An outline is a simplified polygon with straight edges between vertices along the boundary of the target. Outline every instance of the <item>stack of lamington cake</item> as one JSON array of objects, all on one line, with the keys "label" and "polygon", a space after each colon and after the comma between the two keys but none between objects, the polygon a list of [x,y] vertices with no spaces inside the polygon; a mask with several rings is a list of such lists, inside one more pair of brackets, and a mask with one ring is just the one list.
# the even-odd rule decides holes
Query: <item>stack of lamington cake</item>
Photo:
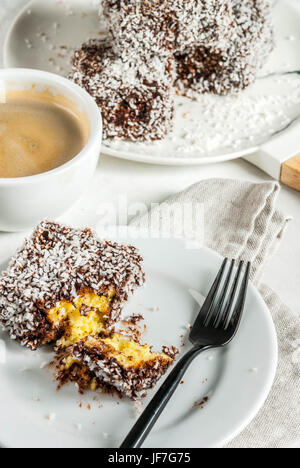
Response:
[{"label": "stack of lamington cake", "polygon": [[108,34],[104,40],[93,40],[83,44],[81,48],[75,52],[73,62],[73,80],[87,90],[96,100],[102,111],[105,139],[119,138],[139,141],[163,139],[172,130],[174,118],[174,101],[175,93],[197,99],[202,93],[226,94],[242,90],[254,82],[258,71],[273,48],[273,33],[270,0],[101,0],[101,15],[106,19]]}]

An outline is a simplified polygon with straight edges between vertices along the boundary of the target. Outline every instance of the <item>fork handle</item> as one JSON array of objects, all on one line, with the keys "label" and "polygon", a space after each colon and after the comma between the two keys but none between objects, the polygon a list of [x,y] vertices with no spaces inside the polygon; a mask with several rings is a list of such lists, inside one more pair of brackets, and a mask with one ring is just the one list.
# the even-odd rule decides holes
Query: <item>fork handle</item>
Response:
[{"label": "fork handle", "polygon": [[184,355],[177,364],[153,398],[142,414],[139,418],[130,432],[120,447],[121,448],[140,448],[147,437],[169,401],[180,383],[185,373],[192,362],[201,352],[210,348],[210,346],[199,346],[193,348]]}]

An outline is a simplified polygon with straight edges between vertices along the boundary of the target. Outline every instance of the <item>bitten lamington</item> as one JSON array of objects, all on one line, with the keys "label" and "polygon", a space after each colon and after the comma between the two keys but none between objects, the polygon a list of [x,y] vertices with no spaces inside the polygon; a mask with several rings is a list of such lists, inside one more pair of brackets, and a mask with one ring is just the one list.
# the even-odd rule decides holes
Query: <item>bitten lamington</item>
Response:
[{"label": "bitten lamington", "polygon": [[173,87],[174,73],[174,62],[173,57],[164,59],[154,56],[147,61],[136,62],[124,61],[114,53],[109,42],[93,40],[85,44],[74,53],[72,79],[79,85],[87,90],[96,101],[102,112],[104,132],[104,139],[118,138],[138,141],[163,139],[173,129],[174,103],[174,91]]},{"label": "bitten lamington", "polygon": [[136,248],[98,240],[89,229],[79,230],[49,222],[43,222],[36,229],[31,237],[27,239],[11,261],[7,270],[0,276],[0,323],[13,339],[34,350],[38,347],[50,342],[57,342],[57,347],[67,347],[90,335],[96,335],[106,330],[119,320],[122,308],[131,293],[144,283],[145,278],[141,265],[143,260]]},{"label": "bitten lamington", "polygon": [[163,353],[154,353],[149,345],[141,345],[136,342],[132,341],[117,332],[107,337],[88,337],[75,345],[70,351],[66,350],[66,354],[59,359],[57,379],[61,385],[68,382],[75,382],[82,392],[87,389],[95,390],[99,387],[108,391],[115,389],[121,394],[133,399],[140,397],[148,389],[152,388],[167,370],[173,362],[178,350],[174,348],[163,347]]}]

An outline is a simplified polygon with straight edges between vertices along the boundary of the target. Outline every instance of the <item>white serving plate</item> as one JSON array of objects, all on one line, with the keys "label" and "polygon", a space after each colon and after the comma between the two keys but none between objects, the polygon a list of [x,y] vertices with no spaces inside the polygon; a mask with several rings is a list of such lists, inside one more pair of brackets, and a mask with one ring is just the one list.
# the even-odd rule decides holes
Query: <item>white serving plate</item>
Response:
[{"label": "white serving plate", "polygon": [[[196,359],[146,443],[145,447],[220,447],[239,433],[252,419],[264,403],[273,382],[277,363],[277,342],[274,326],[268,309],[254,286],[250,284],[243,321],[237,338],[227,349],[208,351]],[[10,447],[118,447],[137,418],[134,403],[125,399],[97,394],[97,401],[93,400],[96,394],[90,393],[80,396],[72,384],[57,392],[51,371],[40,366],[52,358],[51,350],[47,348],[33,353],[12,341],[4,332],[0,332],[0,339],[6,343],[6,363],[0,363],[0,445]],[[147,287],[142,289],[131,299],[124,312],[124,316],[134,313],[141,313],[145,318],[147,329],[144,339],[158,349],[162,344],[178,346],[183,353],[188,349],[188,325],[193,323],[200,307],[195,300],[196,292],[206,295],[222,261],[219,255],[205,248],[187,249],[183,240],[148,237],[148,232],[127,228],[123,234],[109,232],[108,237],[132,243],[139,247],[145,260]],[[1,259],[19,245],[22,237],[19,233],[1,244]],[[194,403],[201,400],[208,395],[210,400],[202,409],[193,407]],[[47,419],[48,415],[53,413],[57,416],[52,422]],[[152,390],[145,401],[145,405],[156,390]],[[186,346],[181,347],[182,339]],[[0,267],[5,267],[5,260]],[[89,403],[92,409],[87,409]]]},{"label": "white serving plate", "polygon": [[[203,96],[198,103],[181,97],[176,99],[176,116],[174,133],[161,142],[150,143],[116,142],[104,141],[103,152],[116,157],[148,163],[176,165],[204,164],[229,160],[253,153],[276,132],[285,128],[290,121],[300,114],[300,78],[294,75],[280,76],[282,72],[300,70],[300,10],[295,8],[289,0],[279,0],[274,7],[276,36],[276,49],[261,72],[261,76],[279,73],[274,77],[260,80],[252,87],[237,97],[229,97]],[[99,33],[104,30],[98,15],[99,0],[49,0],[45,2],[41,0],[32,0],[21,12],[10,29],[4,46],[4,63],[6,67],[31,67],[68,75],[70,68],[70,58],[72,51],[89,38],[99,37]]]}]

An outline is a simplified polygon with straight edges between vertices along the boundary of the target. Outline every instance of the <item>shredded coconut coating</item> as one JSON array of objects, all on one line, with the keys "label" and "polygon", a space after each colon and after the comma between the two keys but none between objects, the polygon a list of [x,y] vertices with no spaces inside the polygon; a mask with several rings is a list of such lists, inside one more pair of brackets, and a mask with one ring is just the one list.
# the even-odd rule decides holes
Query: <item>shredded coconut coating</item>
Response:
[{"label": "shredded coconut coating", "polygon": [[114,53],[110,44],[106,41],[92,40],[75,52],[73,60],[73,72],[72,79],[79,85],[87,90],[96,101],[102,112],[104,132],[104,139],[118,138],[139,141],[150,140],[158,140],[163,138],[173,129],[174,101],[174,59],[169,57],[165,58],[153,56],[147,61],[124,61]]},{"label": "shredded coconut coating", "polygon": [[175,10],[175,14],[177,30],[176,39],[176,51],[180,52],[193,45],[201,45],[220,46],[228,36],[232,34],[232,30],[235,26],[232,17],[231,0],[170,0],[171,8]]},{"label": "shredded coconut coating", "polygon": [[233,26],[231,0],[106,0],[102,1],[100,12],[106,19],[113,46],[115,52],[125,57],[143,55],[147,57],[152,54],[161,55],[182,51],[189,47],[196,45],[214,45],[222,43],[230,33]]},{"label": "shredded coconut coating", "polygon": [[258,71],[262,66],[273,48],[273,28],[271,14],[271,4],[269,0],[232,0],[234,18],[236,23],[236,27],[233,34],[224,46],[215,48],[199,46],[190,48],[182,54],[176,54],[178,76],[176,82],[179,93],[194,98],[204,93],[211,93],[223,95],[240,91],[246,88],[256,80]]},{"label": "shredded coconut coating", "polygon": [[91,373],[96,377],[100,384],[103,383],[115,388],[120,393],[134,400],[138,399],[147,390],[153,388],[158,381],[165,373],[172,364],[179,351],[175,348],[163,348],[163,352],[168,352],[168,356],[160,355],[146,362],[141,362],[138,366],[126,367],[122,366],[111,354],[110,349],[100,341],[93,346],[85,346],[89,340],[96,341],[91,338],[87,338],[86,340],[78,343],[73,347],[72,354],[73,358],[86,366]]},{"label": "shredded coconut coating", "polygon": [[72,80],[83,87],[94,97],[102,112],[104,128],[104,139],[117,139],[137,141],[151,141],[164,139],[172,130],[174,119],[174,92],[197,100],[202,93],[210,93],[223,95],[238,92],[245,89],[256,80],[258,72],[273,48],[273,28],[271,16],[271,0],[101,0],[101,11],[106,19],[108,28],[108,38],[104,41],[95,40],[85,44],[75,52]]},{"label": "shredded coconut coating", "polygon": [[34,350],[39,346],[58,338],[52,324],[47,319],[46,311],[54,306],[60,301],[73,301],[78,295],[79,291],[87,289],[101,295],[113,287],[117,293],[111,304],[108,319],[108,324],[113,324],[119,319],[122,308],[129,294],[144,283],[145,277],[141,266],[142,258],[134,247],[121,245],[107,241],[101,241],[88,229],[80,230],[45,221],[38,226],[31,237],[27,239],[11,261],[7,270],[0,276],[0,324],[9,333],[11,338],[20,341],[22,345],[27,346]]},{"label": "shredded coconut coating", "polygon": [[106,20],[113,51],[119,56],[126,60],[131,59],[136,60],[142,56],[147,59],[154,54],[157,56],[168,56],[173,53],[175,37],[174,26],[171,21],[166,6],[167,1],[155,0],[150,1],[139,0],[135,1],[125,0],[105,0],[101,2],[100,12]]}]

